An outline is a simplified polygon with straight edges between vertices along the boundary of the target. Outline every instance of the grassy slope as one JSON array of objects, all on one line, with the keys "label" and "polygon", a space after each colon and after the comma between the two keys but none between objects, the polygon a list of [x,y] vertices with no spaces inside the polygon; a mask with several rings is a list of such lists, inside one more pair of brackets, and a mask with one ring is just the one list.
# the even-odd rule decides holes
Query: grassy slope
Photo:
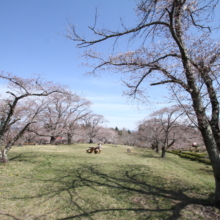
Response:
[{"label": "grassy slope", "polygon": [[41,219],[90,219],[99,220],[164,219],[218,219],[219,211],[204,205],[210,202],[210,196],[214,191],[214,182],[211,167],[192,161],[182,159],[175,155],[168,154],[166,160],[160,159],[159,155],[150,150],[142,149],[132,149],[131,153],[125,152],[128,147],[122,146],[116,148],[110,145],[103,146],[102,154],[88,154],[84,152],[88,145],[60,146],[36,146],[14,147],[11,152],[10,156],[12,160],[8,165],[0,165],[0,220],[11,219]]}]

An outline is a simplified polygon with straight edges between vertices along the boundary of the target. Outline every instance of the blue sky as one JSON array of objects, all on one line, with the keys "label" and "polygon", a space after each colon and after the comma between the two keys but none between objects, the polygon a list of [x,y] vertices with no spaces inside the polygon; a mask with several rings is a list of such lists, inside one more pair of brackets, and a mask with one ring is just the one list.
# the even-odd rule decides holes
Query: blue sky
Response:
[{"label": "blue sky", "polygon": [[[69,86],[72,90],[82,94],[93,103],[92,108],[95,113],[103,115],[109,122],[106,126],[135,130],[136,126],[136,122],[144,118],[154,110],[164,106],[164,103],[153,103],[142,106],[131,103],[122,94],[125,87],[121,86],[120,75],[113,75],[105,73],[99,78],[84,76],[84,74],[88,69],[79,65],[84,61],[78,58],[83,51],[82,49],[77,49],[73,42],[63,36],[67,34],[68,24],[67,19],[74,24],[84,33],[89,36],[89,33],[86,27],[93,24],[95,11],[97,6],[99,16],[97,25],[100,27],[104,26],[116,30],[119,26],[119,22],[120,16],[129,25],[135,22],[134,10],[135,4],[135,0],[32,0],[0,0],[0,71],[9,72],[24,77],[30,77],[35,73],[42,74],[45,79],[49,80]],[[161,93],[164,94],[164,89],[152,89],[152,99],[157,102],[161,101]],[[107,43],[101,46],[97,45],[97,49],[101,49],[108,52],[112,45]]]}]

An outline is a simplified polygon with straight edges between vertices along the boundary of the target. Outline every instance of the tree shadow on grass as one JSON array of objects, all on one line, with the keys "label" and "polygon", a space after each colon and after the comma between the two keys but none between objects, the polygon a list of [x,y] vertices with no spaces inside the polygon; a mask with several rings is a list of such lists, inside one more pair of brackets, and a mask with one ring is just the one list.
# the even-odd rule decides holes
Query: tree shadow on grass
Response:
[{"label": "tree shadow on grass", "polygon": [[129,156],[133,156],[143,158],[161,158],[161,152],[156,153],[156,152],[152,150],[153,151],[147,150],[146,152],[142,151],[141,152],[139,151],[135,151],[135,154],[133,151],[129,152],[127,152],[128,157]]},{"label": "tree shadow on grass", "polygon": [[[133,211],[139,213],[154,212],[160,213],[167,212],[164,216],[170,215],[169,217],[163,218],[168,220],[177,219],[181,216],[181,210],[190,204],[203,205],[208,205],[207,201],[191,197],[186,194],[187,191],[191,191],[194,189],[178,189],[177,191],[173,189],[171,190],[164,186],[165,182],[161,177],[157,176],[152,176],[152,172],[147,179],[143,177],[148,174],[145,172],[148,167],[138,166],[129,166],[131,168],[121,173],[120,177],[113,175],[106,174],[91,166],[92,167],[87,167],[93,175],[101,177],[97,180],[92,180],[83,176],[83,170],[77,170],[77,176],[81,182],[88,187],[94,188],[94,186],[102,186],[110,188],[117,188],[117,195],[124,194],[126,199],[128,194],[133,195],[133,206],[142,206],[143,208],[112,209],[105,209],[92,211],[88,213],[82,213],[78,215],[69,216],[65,218],[62,218],[62,220],[67,219],[73,219],[75,218],[93,214],[98,212],[111,211]],[[146,201],[144,202],[149,202],[149,197],[154,203],[150,205],[156,208],[144,208],[143,200],[145,197]],[[159,201],[161,198],[165,200],[169,201],[170,204],[161,204]],[[134,199],[139,197],[143,195],[142,204]],[[147,219],[146,216],[142,216],[142,218],[140,217],[137,219]],[[171,201],[174,201],[175,205],[172,205]],[[150,173],[150,168],[146,171]],[[149,218],[153,217],[150,214]],[[169,206],[168,209],[164,207]],[[145,170],[143,173],[143,169]]]},{"label": "tree shadow on grass", "polygon": [[45,153],[45,151],[43,154],[39,152],[25,152],[21,154],[19,154],[12,152],[14,153],[9,154],[9,164],[11,160],[12,161],[15,162],[19,162],[26,163],[35,164],[39,166],[41,166],[42,165],[40,161],[37,159],[41,158],[43,160],[48,160],[48,158],[52,159],[53,160],[57,160],[57,159],[65,157],[66,160],[71,160],[78,159],[76,160],[83,159],[85,158],[83,157],[75,156],[75,157],[71,155],[65,154],[64,155],[59,153],[60,154],[53,154],[55,153],[50,154],[50,152]]},{"label": "tree shadow on grass", "polygon": [[[51,201],[55,198],[62,200],[62,206],[55,208],[61,211],[68,208],[68,214],[62,213],[66,217],[57,217],[61,220],[68,219],[96,219],[97,215],[108,215],[110,219],[117,219],[116,214],[123,219],[123,215],[132,217],[127,219],[149,219],[154,218],[170,220],[182,218],[182,212],[188,205],[196,205],[205,206],[209,205],[206,200],[196,198],[197,195],[191,197],[189,192],[193,192],[194,189],[190,189],[175,183],[171,184],[167,184],[166,180],[157,175],[152,172],[149,166],[143,165],[128,165],[119,167],[118,170],[111,170],[107,171],[98,165],[89,164],[74,168],[53,168],[53,172],[56,174],[56,178],[37,178],[33,176],[25,179],[42,183],[46,186],[42,191],[33,196],[23,196],[25,197],[12,196],[12,200],[25,200],[30,199],[45,198],[45,201]],[[113,207],[111,203],[113,201],[117,203],[117,207]],[[39,216],[33,216],[32,219],[39,219]],[[45,219],[49,219],[47,215],[45,212]],[[104,202],[100,197],[104,197]]]},{"label": "tree shadow on grass", "polygon": [[17,160],[19,160],[22,156],[22,154],[18,154],[20,155],[17,155],[13,157],[10,158],[10,161]]},{"label": "tree shadow on grass", "polygon": [[142,154],[144,155],[139,155],[139,157],[144,158],[161,158],[161,154],[149,155],[145,154],[147,155]]},{"label": "tree shadow on grass", "polygon": [[21,220],[21,219],[9,214],[0,212],[0,216],[5,216],[6,218],[6,216],[10,218],[11,219],[17,220]]}]

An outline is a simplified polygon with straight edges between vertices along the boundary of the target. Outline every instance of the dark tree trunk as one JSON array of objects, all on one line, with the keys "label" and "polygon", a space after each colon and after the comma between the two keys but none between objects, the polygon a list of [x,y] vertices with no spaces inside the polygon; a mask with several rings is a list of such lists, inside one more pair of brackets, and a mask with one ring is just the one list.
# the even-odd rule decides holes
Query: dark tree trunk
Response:
[{"label": "dark tree trunk", "polygon": [[214,204],[219,210],[220,208],[220,172],[217,177],[214,179],[216,179],[215,184],[215,191]]},{"label": "dark tree trunk", "polygon": [[56,140],[56,137],[52,136],[51,135],[50,144],[54,145]]},{"label": "dark tree trunk", "polygon": [[[215,186],[216,186],[215,190],[214,201],[214,205],[218,208],[220,209],[220,155],[218,151],[217,144],[213,136],[212,130],[211,129],[208,123],[207,122],[206,126],[203,125],[202,129],[200,129],[203,137],[204,142],[206,146],[213,169],[215,181]],[[204,124],[205,120],[203,120],[203,122]]]},{"label": "dark tree trunk", "polygon": [[213,170],[215,181],[215,186],[216,186],[214,198],[214,205],[220,209],[220,153],[218,147],[218,135],[214,132],[218,132],[218,128],[219,118],[218,120],[219,112],[219,104],[217,99],[215,96],[215,90],[209,86],[211,86],[213,81],[207,81],[209,73],[205,74],[201,71],[200,73],[206,85],[208,90],[209,96],[212,106],[212,116],[210,121],[207,115],[200,92],[196,84],[196,81],[191,71],[190,64],[188,59],[188,55],[186,52],[186,58],[182,57],[184,67],[186,71],[187,83],[191,91],[190,93],[193,104],[193,107],[197,117],[199,130],[200,130],[208,153]]},{"label": "dark tree trunk", "polygon": [[159,149],[158,142],[154,142],[151,147],[152,147],[152,150],[156,149],[154,150],[156,151],[154,152],[159,153]]},{"label": "dark tree trunk", "polygon": [[165,158],[166,152],[166,150],[164,146],[161,148],[162,152],[161,157],[164,158]]},{"label": "dark tree trunk", "polygon": [[89,143],[93,143],[93,141],[94,140],[90,139]]},{"label": "dark tree trunk", "polygon": [[216,140],[215,129],[211,128],[214,126],[209,124],[211,124],[205,112],[202,104],[201,97],[194,94],[192,94],[192,98],[195,112],[196,112],[199,128],[201,132],[210,160],[213,170],[215,181],[215,186],[216,186],[215,190],[214,201],[214,205],[220,209],[220,153],[218,149],[218,140]]},{"label": "dark tree trunk", "polygon": [[72,139],[73,135],[69,133],[67,135],[67,144],[72,144]]},{"label": "dark tree trunk", "polygon": [[158,153],[159,153],[159,149],[158,145],[159,144],[155,145],[155,150],[156,148],[155,152]]}]

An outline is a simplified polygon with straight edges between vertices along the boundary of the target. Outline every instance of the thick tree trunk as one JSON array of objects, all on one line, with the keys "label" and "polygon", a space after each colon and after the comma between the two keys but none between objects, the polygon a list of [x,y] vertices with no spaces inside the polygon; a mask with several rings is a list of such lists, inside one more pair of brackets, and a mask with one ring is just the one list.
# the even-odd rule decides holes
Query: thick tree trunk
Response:
[{"label": "thick tree trunk", "polygon": [[210,74],[209,73],[210,70],[204,67],[203,68],[200,72],[203,79],[206,85],[212,107],[212,112],[211,117],[209,123],[210,127],[209,129],[213,132],[209,132],[209,136],[213,135],[212,139],[216,139],[215,140],[213,144],[210,142],[210,150],[209,155],[212,165],[214,173],[216,190],[215,188],[215,190],[214,205],[220,209],[220,139],[219,118],[219,103],[217,93],[213,85],[213,81]]},{"label": "thick tree trunk", "polygon": [[0,135],[0,163],[7,163],[8,162],[8,158],[6,149],[3,145],[2,147],[3,141],[3,135]]},{"label": "thick tree trunk", "polygon": [[[217,126],[218,120],[213,120],[213,118],[210,122],[207,116],[206,111],[203,105],[203,102],[200,91],[197,87],[193,74],[191,74],[190,69],[190,65],[186,58],[184,65],[185,64],[187,80],[188,80],[188,85],[191,90],[191,96],[193,103],[193,107],[195,111],[198,122],[198,126],[203,138],[210,160],[213,169],[215,181],[216,188],[215,190],[214,201],[214,205],[219,208],[220,208],[220,156],[217,144],[219,142],[216,140],[218,135],[215,135],[215,129],[212,128],[216,126]],[[214,106],[219,103],[214,104],[212,99],[210,95],[210,99],[212,103],[212,107],[215,107]],[[217,99],[216,102],[218,102]]]},{"label": "thick tree trunk", "polygon": [[7,163],[8,161],[8,157],[7,152],[4,148],[4,150],[1,150],[0,153],[0,163]]},{"label": "thick tree trunk", "polygon": [[213,169],[215,181],[215,186],[216,186],[215,190],[214,203],[215,206],[220,209],[220,155],[218,151],[217,144],[214,138],[210,125],[206,126],[204,126],[201,130],[204,142],[206,146]]},{"label": "thick tree trunk", "polygon": [[155,152],[158,153],[159,153],[159,149],[158,145],[155,145],[155,150],[156,148]]},{"label": "thick tree trunk", "polygon": [[220,152],[219,152],[217,144],[218,144],[218,140],[216,140],[215,129],[212,129],[214,125],[210,122],[205,112],[202,104],[201,97],[198,95],[192,94],[193,106],[196,113],[199,127],[200,130],[208,153],[213,170],[214,174],[216,188],[215,190],[214,201],[214,205],[219,208],[220,208]]},{"label": "thick tree trunk", "polygon": [[51,135],[50,144],[54,145],[56,140],[56,137],[52,136]]},{"label": "thick tree trunk", "polygon": [[158,142],[154,142],[152,145],[152,150],[156,149],[154,150],[156,151],[154,152],[159,153],[159,149]]},{"label": "thick tree trunk", "polygon": [[69,133],[67,135],[67,144],[72,144],[72,137],[73,135]]},{"label": "thick tree trunk", "polygon": [[164,158],[165,158],[166,152],[165,147],[163,147],[161,148],[162,152],[161,157]]},{"label": "thick tree trunk", "polygon": [[218,179],[216,181],[215,188],[216,186],[215,191],[214,204],[219,210],[220,208],[220,174],[219,172]]},{"label": "thick tree trunk", "polygon": [[217,140],[215,139],[216,135],[213,132],[213,130],[210,124],[210,122],[204,110],[200,97],[196,97],[196,99],[194,99],[194,107],[197,117],[199,128],[201,132],[210,160],[213,170],[215,181],[215,186],[216,186],[214,198],[214,205],[220,209],[220,152],[219,152],[217,144],[218,144]]},{"label": "thick tree trunk", "polygon": [[94,140],[90,139],[89,143],[93,143],[93,141]]}]

